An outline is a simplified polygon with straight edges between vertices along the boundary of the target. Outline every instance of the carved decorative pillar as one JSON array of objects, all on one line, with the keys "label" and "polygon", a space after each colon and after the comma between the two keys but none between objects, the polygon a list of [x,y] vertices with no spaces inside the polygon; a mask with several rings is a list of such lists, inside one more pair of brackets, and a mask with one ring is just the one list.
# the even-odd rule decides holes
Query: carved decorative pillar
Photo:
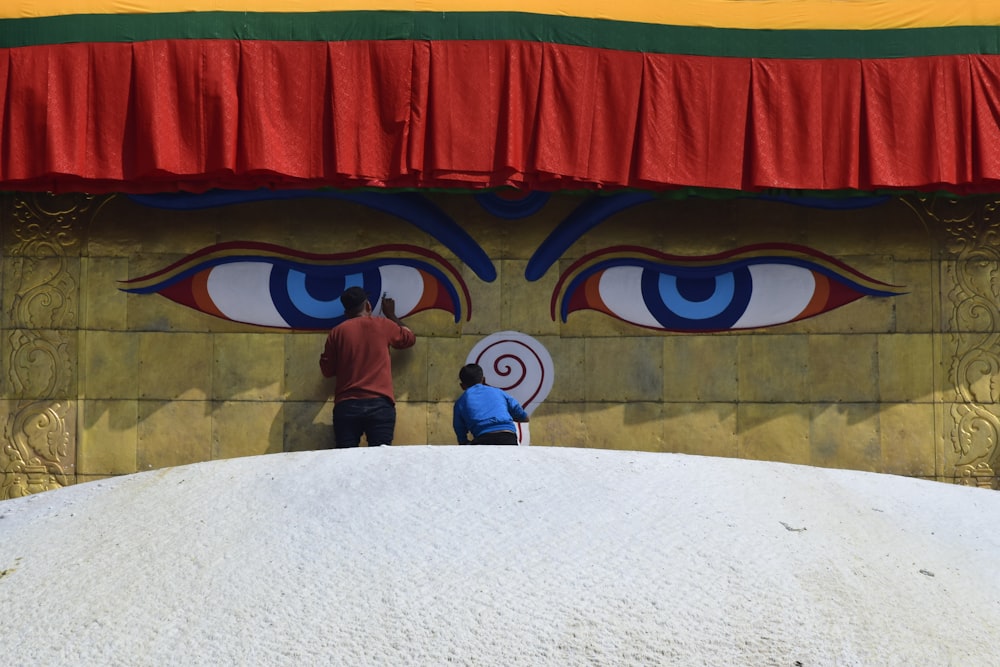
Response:
[{"label": "carved decorative pillar", "polygon": [[997,445],[1000,432],[1000,282],[1000,201],[983,198],[972,198],[961,200],[921,199],[916,206],[940,240],[942,324],[944,324],[946,362],[948,366],[948,389],[952,397],[951,405],[946,407],[951,452],[945,452],[944,474],[958,483],[995,489],[999,487],[1000,449]]},{"label": "carved decorative pillar", "polygon": [[10,498],[71,484],[74,480],[76,455],[77,350],[82,232],[87,226],[87,217],[96,206],[94,198],[82,195],[7,194],[0,201],[0,232],[3,244],[2,271],[3,334],[2,339],[2,372],[4,429],[0,460],[0,498]]}]

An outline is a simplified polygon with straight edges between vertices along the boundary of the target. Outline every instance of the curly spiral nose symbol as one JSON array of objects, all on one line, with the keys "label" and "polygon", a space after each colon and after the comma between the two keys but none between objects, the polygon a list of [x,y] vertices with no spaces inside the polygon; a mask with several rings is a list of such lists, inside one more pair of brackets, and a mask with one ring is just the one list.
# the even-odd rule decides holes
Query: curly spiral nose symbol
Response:
[{"label": "curly spiral nose symbol", "polygon": [[[467,357],[466,363],[476,363],[482,367],[487,384],[504,390],[518,401],[529,415],[544,401],[551,389],[554,376],[552,359],[546,348],[538,341],[532,337],[516,331],[504,331],[489,335],[474,346]],[[519,445],[530,445],[529,423],[522,423],[518,425]]]}]

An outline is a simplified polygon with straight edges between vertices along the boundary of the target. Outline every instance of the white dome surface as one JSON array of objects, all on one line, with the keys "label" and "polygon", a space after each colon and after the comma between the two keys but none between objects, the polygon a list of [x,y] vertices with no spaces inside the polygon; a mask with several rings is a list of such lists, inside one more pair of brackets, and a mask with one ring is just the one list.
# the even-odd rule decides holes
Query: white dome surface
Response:
[{"label": "white dome surface", "polygon": [[998,665],[995,642],[1000,630],[1000,493],[887,475],[685,455],[546,447],[396,447],[277,454],[189,465],[93,482],[0,503],[0,606],[5,660],[18,665],[578,665],[886,665]]}]

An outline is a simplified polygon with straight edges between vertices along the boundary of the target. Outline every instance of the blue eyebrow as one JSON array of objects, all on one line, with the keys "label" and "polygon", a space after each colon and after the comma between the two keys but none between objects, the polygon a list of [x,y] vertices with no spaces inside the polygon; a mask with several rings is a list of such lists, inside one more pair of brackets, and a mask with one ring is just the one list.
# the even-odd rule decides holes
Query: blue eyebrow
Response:
[{"label": "blue eyebrow", "polygon": [[456,255],[462,261],[484,282],[493,282],[497,276],[493,263],[478,243],[441,209],[420,194],[412,193],[343,192],[331,190],[273,190],[260,189],[252,191],[232,191],[218,190],[201,193],[180,193],[128,195],[130,199],[142,205],[169,210],[192,210],[224,206],[255,201],[307,198],[324,198],[351,201],[401,218],[437,239]]},{"label": "blue eyebrow", "polygon": [[579,206],[562,221],[557,227],[538,247],[528,262],[525,271],[525,278],[529,281],[539,280],[546,272],[565,252],[571,245],[585,233],[605,220],[612,215],[625,209],[654,199],[655,195],[644,192],[627,192],[619,194],[595,196]]},{"label": "blue eyebrow", "polygon": [[[528,262],[525,272],[526,280],[533,281],[540,279],[547,271],[577,239],[612,215],[625,209],[654,199],[655,195],[645,192],[626,192],[612,195],[602,195],[591,198],[572,212],[541,244]],[[839,210],[849,210],[872,207],[883,203],[890,198],[885,196],[834,198],[825,197],[800,197],[755,194],[746,198],[774,201],[812,208]]]}]

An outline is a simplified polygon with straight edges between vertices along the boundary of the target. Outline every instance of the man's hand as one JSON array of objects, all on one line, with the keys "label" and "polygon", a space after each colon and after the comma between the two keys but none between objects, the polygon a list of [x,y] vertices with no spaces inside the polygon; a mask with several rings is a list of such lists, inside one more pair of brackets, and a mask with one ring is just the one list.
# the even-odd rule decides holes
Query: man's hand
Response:
[{"label": "man's hand", "polygon": [[382,297],[382,312],[385,317],[391,320],[397,319],[395,313],[395,302],[393,298],[385,296]]},{"label": "man's hand", "polygon": [[405,326],[401,320],[396,316],[395,307],[395,302],[393,298],[385,296],[382,297],[382,313],[385,318],[401,326]]}]

